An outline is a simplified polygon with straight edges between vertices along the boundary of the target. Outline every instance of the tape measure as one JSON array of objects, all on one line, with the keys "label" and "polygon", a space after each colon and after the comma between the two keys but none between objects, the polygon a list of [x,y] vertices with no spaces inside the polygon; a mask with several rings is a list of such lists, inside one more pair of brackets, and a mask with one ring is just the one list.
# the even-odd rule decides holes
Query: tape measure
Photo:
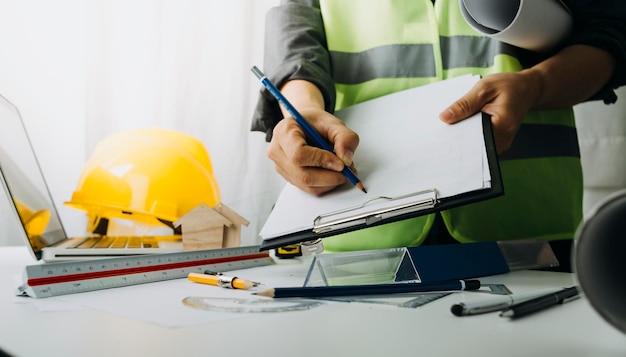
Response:
[{"label": "tape measure", "polygon": [[275,256],[278,258],[283,259],[289,259],[297,257],[302,256],[302,251],[301,247],[298,243],[297,245],[289,245],[281,247],[276,248],[275,252]]},{"label": "tape measure", "polygon": [[206,270],[219,271],[227,271],[267,265],[274,263],[268,252],[260,252],[260,246],[227,248],[164,254],[144,255],[81,261],[52,263],[26,266],[24,272],[24,282],[17,290],[17,295],[39,298],[98,290],[187,277],[190,272],[202,272]]},{"label": "tape measure", "polygon": [[299,244],[290,245],[279,247],[275,249],[275,257],[283,259],[288,259],[297,257],[305,255],[317,254],[322,253],[324,249],[323,244],[321,239],[317,239],[315,240],[303,242]]}]

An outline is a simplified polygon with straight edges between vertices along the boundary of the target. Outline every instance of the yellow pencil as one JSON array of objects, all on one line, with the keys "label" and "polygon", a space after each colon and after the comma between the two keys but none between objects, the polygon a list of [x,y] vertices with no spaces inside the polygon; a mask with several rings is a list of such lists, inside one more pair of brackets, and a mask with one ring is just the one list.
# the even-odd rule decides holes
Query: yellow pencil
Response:
[{"label": "yellow pencil", "polygon": [[235,277],[230,277],[220,274],[213,275],[211,274],[204,274],[192,272],[188,274],[188,280],[199,283],[217,286],[226,288],[241,289],[248,289],[259,285],[258,283],[254,282],[248,280]]}]

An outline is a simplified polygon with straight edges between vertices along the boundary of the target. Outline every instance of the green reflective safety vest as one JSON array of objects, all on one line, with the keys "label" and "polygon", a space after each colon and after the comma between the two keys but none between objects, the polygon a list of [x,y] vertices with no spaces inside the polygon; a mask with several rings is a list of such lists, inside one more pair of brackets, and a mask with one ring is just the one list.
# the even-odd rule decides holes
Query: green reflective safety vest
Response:
[{"label": "green reflective safety vest", "polygon": [[[376,97],[417,86],[469,73],[485,76],[492,73],[520,71],[523,67],[515,55],[518,49],[480,35],[465,22],[459,8],[459,0],[437,0],[434,5],[430,0],[319,0],[337,94],[336,110]],[[467,242],[521,239],[571,239],[582,216],[582,171],[572,108],[563,110],[529,111],[510,150],[499,156],[505,196],[442,212],[442,217],[449,232],[458,241]],[[419,245],[426,237],[434,221],[433,214],[327,238],[323,241],[326,249],[332,251],[375,249]]]}]

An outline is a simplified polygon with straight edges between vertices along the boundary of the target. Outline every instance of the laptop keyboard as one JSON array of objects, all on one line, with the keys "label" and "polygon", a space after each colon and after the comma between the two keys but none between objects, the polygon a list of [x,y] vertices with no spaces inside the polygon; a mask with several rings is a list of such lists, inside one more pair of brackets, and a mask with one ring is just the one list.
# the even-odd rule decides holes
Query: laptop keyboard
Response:
[{"label": "laptop keyboard", "polygon": [[143,237],[126,237],[122,236],[110,237],[102,236],[104,237],[90,237],[77,239],[76,243],[68,247],[71,249],[110,249],[114,248],[118,249],[123,248],[158,248],[158,243],[154,237],[147,236]]}]

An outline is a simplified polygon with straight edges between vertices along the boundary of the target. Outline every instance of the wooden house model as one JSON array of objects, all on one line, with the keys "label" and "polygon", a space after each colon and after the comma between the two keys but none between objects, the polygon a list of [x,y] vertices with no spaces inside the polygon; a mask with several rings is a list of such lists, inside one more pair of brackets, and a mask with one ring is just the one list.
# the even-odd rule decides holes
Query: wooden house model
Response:
[{"label": "wooden house model", "polygon": [[240,246],[241,240],[241,225],[248,226],[249,222],[227,206],[221,203],[213,207],[207,205],[203,203],[197,206],[173,223],[176,228],[180,227],[182,233],[183,251],[201,250]]}]

